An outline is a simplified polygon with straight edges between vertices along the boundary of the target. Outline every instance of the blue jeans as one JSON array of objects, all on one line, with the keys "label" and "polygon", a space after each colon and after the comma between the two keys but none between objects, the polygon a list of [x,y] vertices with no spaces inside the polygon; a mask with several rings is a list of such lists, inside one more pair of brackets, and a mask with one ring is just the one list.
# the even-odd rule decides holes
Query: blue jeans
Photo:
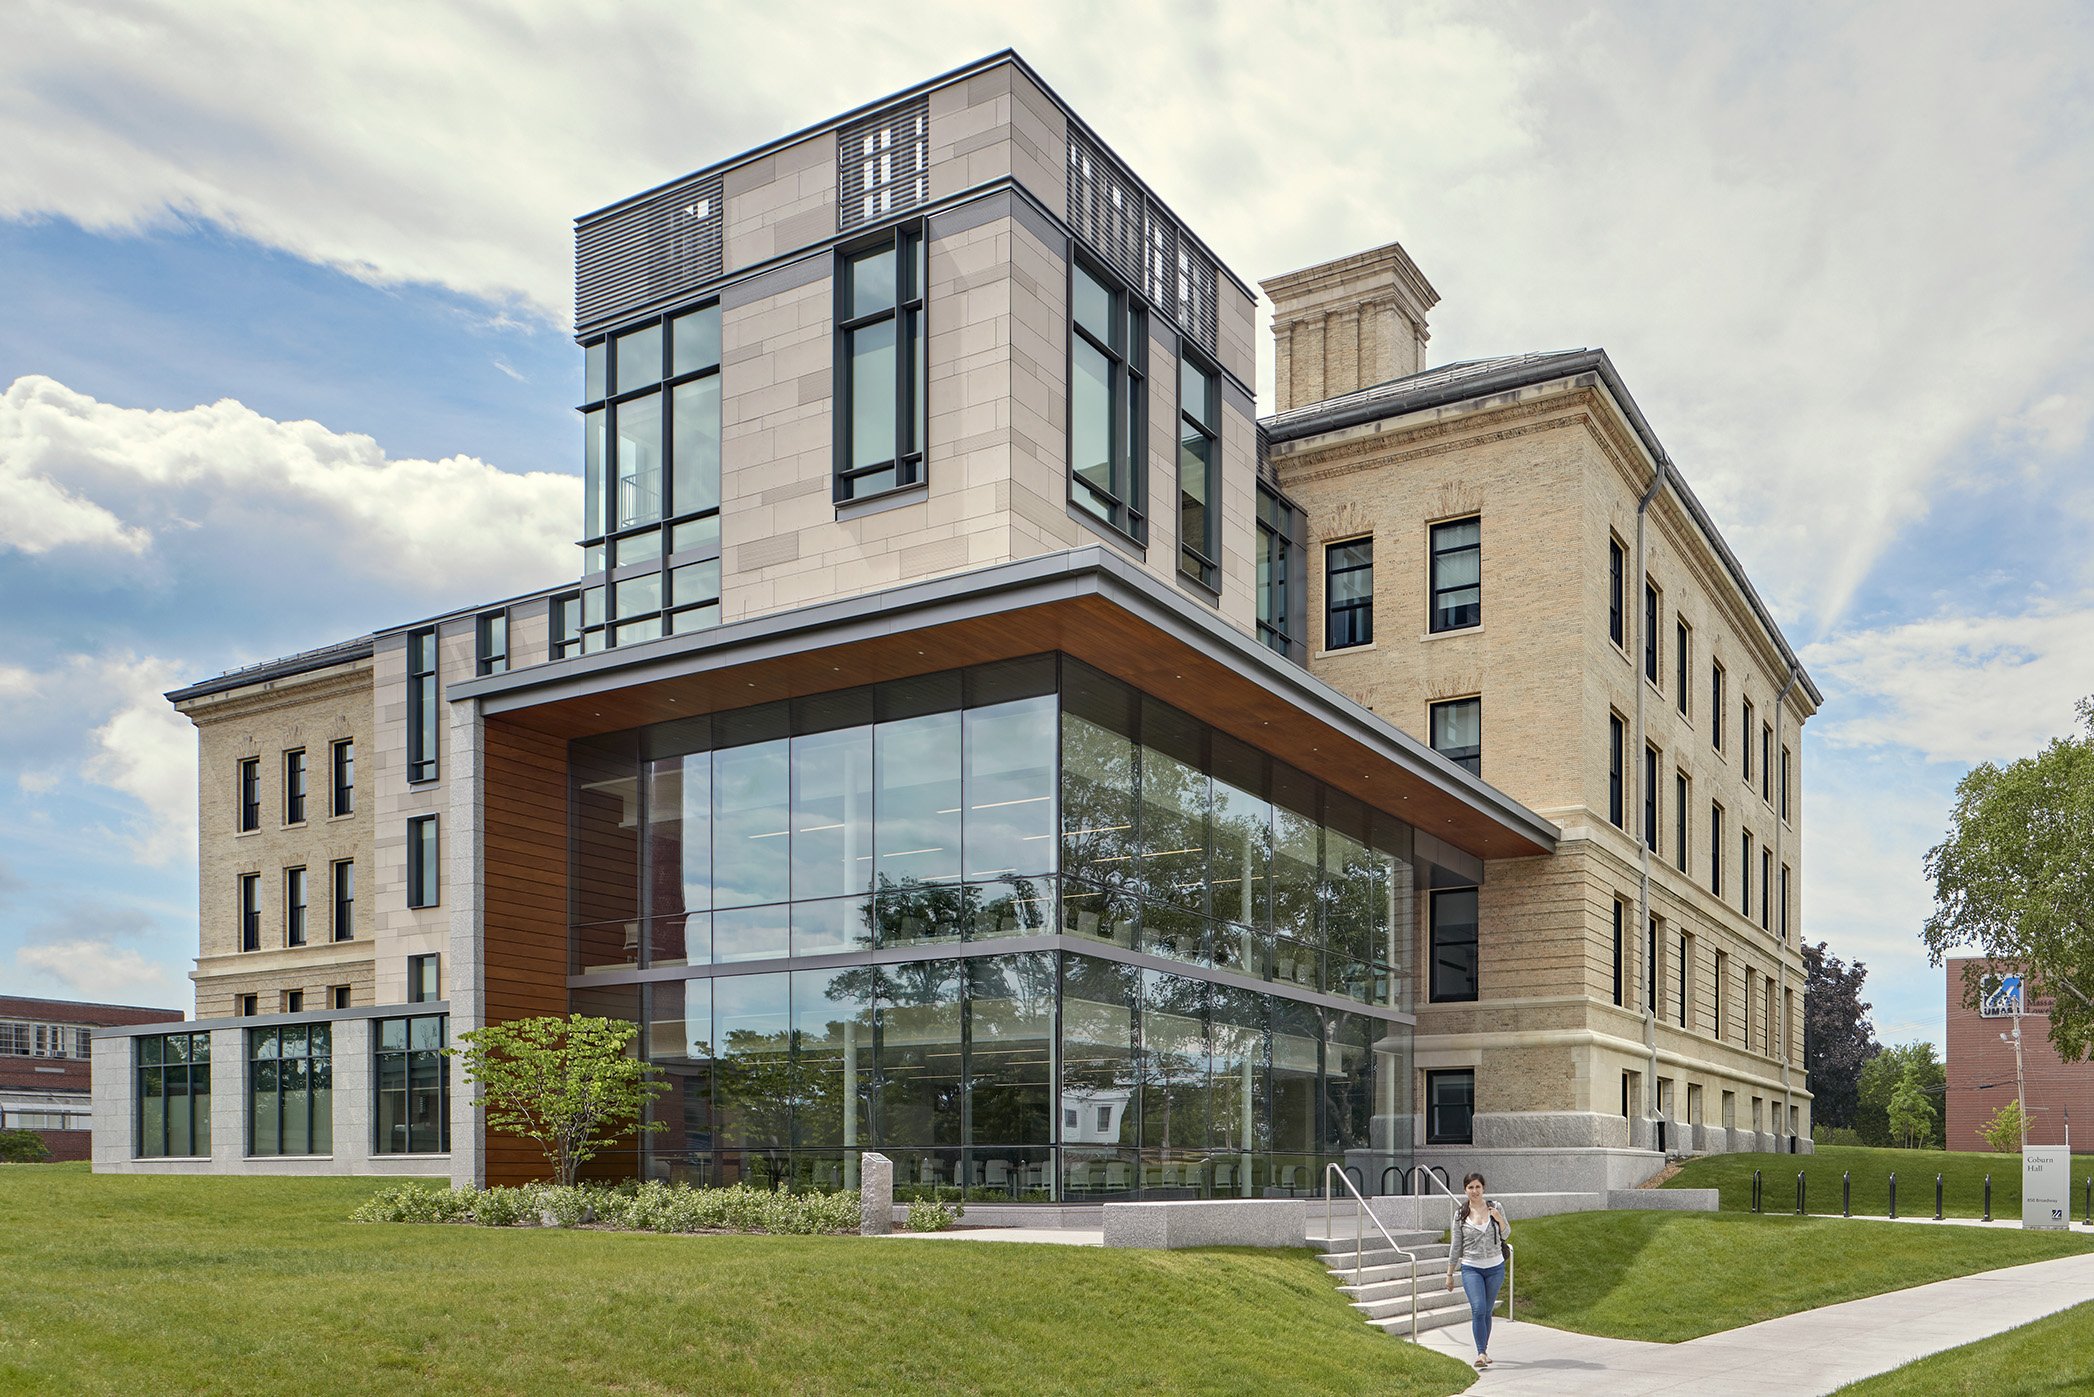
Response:
[{"label": "blue jeans", "polygon": [[1505,1269],[1502,1263],[1486,1268],[1460,1265],[1462,1284],[1472,1312],[1472,1330],[1476,1349],[1479,1354],[1487,1353],[1492,1326],[1494,1306],[1504,1278]]}]

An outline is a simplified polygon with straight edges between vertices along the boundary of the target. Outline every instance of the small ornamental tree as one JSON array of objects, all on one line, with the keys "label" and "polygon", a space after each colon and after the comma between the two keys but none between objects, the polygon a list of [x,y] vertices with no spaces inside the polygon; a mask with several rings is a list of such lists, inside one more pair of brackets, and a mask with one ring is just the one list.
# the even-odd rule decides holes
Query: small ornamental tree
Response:
[{"label": "small ornamental tree", "polygon": [[2019,1100],[2012,1100],[2002,1106],[1976,1133],[1987,1142],[1993,1151],[2001,1153],[2014,1153],[2023,1149],[2026,1137],[2026,1118]]},{"label": "small ornamental tree", "polygon": [[577,1014],[529,1018],[488,1026],[460,1035],[462,1047],[449,1051],[463,1059],[466,1080],[478,1090],[475,1104],[485,1109],[489,1128],[528,1138],[540,1146],[561,1185],[572,1185],[579,1166],[594,1157],[603,1143],[627,1132],[661,1129],[661,1123],[640,1124],[646,1102],[666,1088],[653,1068],[628,1051],[638,1033],[637,1024]]},{"label": "small ornamental tree", "polygon": [[1887,1110],[1889,1126],[1895,1141],[1907,1148],[1924,1148],[1929,1142],[1936,1114],[1913,1073],[1909,1071],[1892,1093]]}]

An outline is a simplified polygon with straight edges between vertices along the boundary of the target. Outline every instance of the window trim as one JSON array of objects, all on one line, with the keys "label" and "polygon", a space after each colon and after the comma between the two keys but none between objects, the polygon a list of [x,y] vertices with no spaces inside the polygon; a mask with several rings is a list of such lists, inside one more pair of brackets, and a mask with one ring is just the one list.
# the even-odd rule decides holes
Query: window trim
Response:
[{"label": "window trim", "polygon": [[[1476,1114],[1475,1067],[1431,1069],[1426,1070],[1425,1108],[1427,1144],[1473,1144],[1474,1120]],[[1438,1130],[1438,1107],[1434,1097],[1435,1080],[1442,1079],[1468,1078],[1469,1087],[1469,1127],[1466,1133],[1458,1137]]]},{"label": "window trim", "polygon": [[1675,866],[1682,873],[1688,872],[1691,853],[1691,780],[1684,771],[1675,769],[1675,813],[1676,835]]},{"label": "window trim", "polygon": [[1616,1007],[1625,1007],[1625,948],[1624,931],[1626,907],[1624,901],[1618,896],[1612,900],[1613,1002]]},{"label": "window trim", "polygon": [[281,767],[283,786],[282,794],[284,822],[286,828],[306,824],[306,805],[309,787],[309,765],[306,748],[301,746],[284,750]]},{"label": "window trim", "polygon": [[260,829],[260,802],[259,755],[239,759],[236,768],[236,833],[251,833]]},{"label": "window trim", "polygon": [[1676,639],[1676,704],[1679,714],[1691,723],[1691,674],[1692,627],[1675,611]]},{"label": "window trim", "polygon": [[1720,802],[1712,801],[1710,807],[1710,859],[1709,890],[1720,899],[1723,895],[1722,879],[1723,824],[1724,808]]},{"label": "window trim", "polygon": [[[441,843],[437,817],[434,813],[412,816],[407,821],[407,859],[406,904],[410,909],[419,910],[441,906]],[[421,830],[426,827],[429,846],[428,869],[424,867],[418,844]],[[431,888],[432,874],[435,886]]]},{"label": "window trim", "polygon": [[[1325,541],[1323,545],[1325,558],[1325,626],[1324,647],[1325,653],[1365,647],[1374,644],[1374,536],[1370,533],[1343,539]],[[1341,604],[1333,601],[1332,579],[1341,573],[1350,574],[1363,571],[1367,574],[1367,590],[1364,599],[1353,599]],[[1359,638],[1334,641],[1332,622],[1341,611],[1349,617],[1364,616],[1364,624],[1357,627]],[[1364,544],[1367,550],[1366,562],[1333,567],[1333,550],[1352,548]],[[1348,620],[1348,630],[1355,630],[1354,624]]]},{"label": "window trim", "polygon": [[[1482,624],[1481,511],[1452,518],[1433,521],[1428,525],[1428,634],[1444,634],[1480,628]],[[1442,586],[1439,579],[1440,563],[1456,554],[1471,550],[1476,554],[1477,578],[1473,584]],[[1472,585],[1476,593],[1475,619],[1442,625],[1440,603],[1441,594],[1467,590]],[[1442,531],[1470,523],[1476,524],[1477,536],[1474,543],[1442,550],[1438,542]]]},{"label": "window trim", "polygon": [[260,937],[261,902],[259,893],[261,875],[259,870],[237,874],[236,889],[236,914],[238,921],[239,947],[242,952],[257,952],[261,950]]},{"label": "window trim", "polygon": [[1756,707],[1749,698],[1741,694],[1741,730],[1740,745],[1743,780],[1749,792],[1755,787],[1752,738],[1756,715]]},{"label": "window trim", "polygon": [[[453,1100],[450,1059],[445,1054],[449,1047],[448,1013],[442,1011],[432,1014],[389,1015],[371,1021],[371,1154],[376,1157],[449,1155],[451,1149],[450,1128]],[[402,1085],[399,1091],[404,1118],[415,1097],[410,1067],[412,1055],[432,1051],[413,1047],[414,1023],[426,1019],[438,1020],[441,1046],[437,1050],[439,1068],[436,1146],[429,1149],[414,1149],[411,1124],[407,1133],[408,1148],[391,1150],[379,1132],[381,1086],[384,1060],[391,1055],[401,1058]],[[406,1046],[396,1049],[384,1047],[385,1025],[395,1022],[403,1024],[402,1036]]]},{"label": "window trim", "polygon": [[[1178,480],[1179,506],[1175,519],[1179,546],[1178,575],[1219,596],[1222,590],[1220,525],[1223,472],[1221,424],[1222,402],[1222,377],[1218,368],[1181,334],[1179,344],[1177,383],[1175,389],[1177,430],[1174,477]],[[1202,507],[1203,535],[1198,549],[1191,548],[1184,535],[1184,440],[1195,431],[1208,444],[1206,497]],[[1210,425],[1190,415],[1184,400],[1184,382],[1188,367],[1207,381],[1213,421]]]},{"label": "window trim", "polygon": [[1609,636],[1612,643],[1625,654],[1626,620],[1626,549],[1621,539],[1609,532]]},{"label": "window trim", "polygon": [[1654,853],[1659,852],[1660,842],[1659,838],[1661,807],[1658,789],[1658,778],[1662,765],[1662,754],[1655,745],[1647,743],[1644,758],[1643,781],[1644,787],[1644,843]]},{"label": "window trim", "polygon": [[1644,600],[1643,673],[1647,682],[1662,693],[1662,668],[1660,663],[1658,637],[1663,616],[1662,590],[1646,576],[1644,583]]},{"label": "window trim", "polygon": [[1625,829],[1626,774],[1625,761],[1626,724],[1620,713],[1609,711],[1609,760],[1608,821],[1618,829]]},{"label": "window trim", "polygon": [[353,815],[355,809],[354,738],[342,738],[331,741],[329,774],[330,788],[330,818],[340,818]]},{"label": "window trim", "polygon": [[[310,893],[308,871],[305,865],[295,865],[284,868],[284,943],[287,948],[303,947],[308,944],[308,913]],[[294,884],[296,889],[296,902],[293,899]]]},{"label": "window trim", "polygon": [[1725,713],[1724,691],[1727,672],[1721,662],[1712,657],[1710,674],[1711,692],[1711,743],[1714,750],[1722,752],[1724,743]]},{"label": "window trim", "polygon": [[[831,468],[832,504],[840,509],[921,486],[927,482],[928,392],[927,285],[929,248],[926,224],[920,219],[907,219],[837,245],[832,256],[833,444]],[[894,326],[894,450],[891,456],[864,466],[851,466],[851,336],[890,321]],[[895,296],[893,305],[859,316],[849,315],[850,264],[885,246],[895,257]],[[855,482],[891,470],[893,484],[861,493]],[[916,395],[920,386],[924,399],[923,421],[917,422]]]},{"label": "window trim", "polygon": [[[1116,459],[1113,485],[1121,491],[1118,497],[1079,480],[1074,462],[1075,395],[1072,385],[1064,392],[1066,503],[1076,516],[1127,542],[1145,555],[1149,529],[1148,361],[1149,317],[1146,301],[1117,275],[1072,242],[1065,266],[1065,301],[1068,336],[1065,357],[1065,384],[1073,385],[1078,340],[1104,356],[1108,363],[1110,409],[1109,440],[1116,452],[1124,442],[1130,448],[1126,481],[1118,480]],[[1131,340],[1124,353],[1115,351],[1081,326],[1075,308],[1075,279],[1080,271],[1108,292],[1113,302],[1113,320]],[[1085,495],[1101,498],[1110,507],[1105,514],[1081,502]],[[1125,514],[1125,522],[1111,516]]]},{"label": "window trim", "polygon": [[[352,858],[332,861],[330,867],[330,895],[332,907],[330,937],[334,943],[355,940],[355,862]],[[343,896],[346,883],[348,896]]]}]

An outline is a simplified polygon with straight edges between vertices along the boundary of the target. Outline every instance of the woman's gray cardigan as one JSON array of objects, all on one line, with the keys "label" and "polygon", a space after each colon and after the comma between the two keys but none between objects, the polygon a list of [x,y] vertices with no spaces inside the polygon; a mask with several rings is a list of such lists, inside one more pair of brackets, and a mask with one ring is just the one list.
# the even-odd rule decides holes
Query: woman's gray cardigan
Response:
[{"label": "woman's gray cardigan", "polygon": [[[1455,1207],[1450,1228],[1450,1248],[1448,1256],[1448,1275],[1452,1276],[1462,1261],[1464,1244],[1463,1218],[1468,1206],[1467,1201],[1463,1200]],[[1488,1217],[1488,1224],[1502,1254],[1505,1244],[1505,1232],[1510,1228],[1500,1229],[1496,1216]],[[1486,1196],[1485,1202],[1487,1211],[1499,1207],[1494,1200]]]}]

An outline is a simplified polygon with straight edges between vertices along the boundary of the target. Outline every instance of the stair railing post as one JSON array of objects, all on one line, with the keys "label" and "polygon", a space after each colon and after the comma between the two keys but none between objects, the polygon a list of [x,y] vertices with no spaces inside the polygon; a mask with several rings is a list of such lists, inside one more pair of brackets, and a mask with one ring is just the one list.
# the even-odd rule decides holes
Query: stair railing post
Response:
[{"label": "stair railing post", "polygon": [[1851,1217],[1851,1171],[1843,1171],[1843,1194],[1842,1217]]},{"label": "stair railing post", "polygon": [[1896,1173],[1892,1172],[1889,1176],[1889,1218],[1895,1220],[1897,1216]]}]

